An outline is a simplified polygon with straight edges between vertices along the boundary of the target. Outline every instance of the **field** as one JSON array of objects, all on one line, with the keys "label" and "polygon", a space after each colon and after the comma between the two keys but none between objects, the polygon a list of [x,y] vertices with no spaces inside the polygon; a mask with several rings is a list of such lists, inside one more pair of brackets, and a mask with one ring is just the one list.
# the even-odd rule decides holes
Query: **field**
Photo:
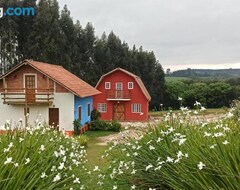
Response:
[{"label": "field", "polygon": [[191,78],[185,77],[175,77],[169,76],[165,76],[165,80],[168,82],[176,81],[183,80],[188,80]]}]

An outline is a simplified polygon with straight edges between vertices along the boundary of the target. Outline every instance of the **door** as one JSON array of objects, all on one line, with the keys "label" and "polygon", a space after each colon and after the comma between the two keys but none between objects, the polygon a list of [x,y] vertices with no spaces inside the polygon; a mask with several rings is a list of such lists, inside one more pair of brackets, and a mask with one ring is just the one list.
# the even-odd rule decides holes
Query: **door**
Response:
[{"label": "door", "polygon": [[116,83],[116,98],[122,98],[123,93],[121,92],[123,92],[122,89],[123,91],[122,83]]},{"label": "door", "polygon": [[113,106],[113,120],[120,121],[124,121],[125,119],[125,105],[122,103],[115,103]]},{"label": "door", "polygon": [[59,108],[49,108],[49,125],[54,127],[55,129],[59,130]]},{"label": "door", "polygon": [[26,99],[28,103],[35,103],[36,99],[35,90],[36,87],[35,82],[35,75],[26,75],[25,78],[25,85],[26,95]]}]

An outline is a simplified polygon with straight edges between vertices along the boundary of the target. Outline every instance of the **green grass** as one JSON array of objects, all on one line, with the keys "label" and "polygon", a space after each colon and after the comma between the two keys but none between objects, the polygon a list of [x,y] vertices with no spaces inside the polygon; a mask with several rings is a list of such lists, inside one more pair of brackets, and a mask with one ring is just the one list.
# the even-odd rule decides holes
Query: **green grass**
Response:
[{"label": "green grass", "polygon": [[91,170],[97,165],[102,168],[106,169],[108,163],[106,159],[101,159],[101,157],[106,149],[109,147],[107,146],[97,145],[99,144],[96,144],[101,142],[96,138],[106,136],[113,134],[116,134],[116,132],[104,131],[88,131],[84,134],[89,138],[87,149],[86,148],[87,154],[88,163],[87,161],[87,167]]},{"label": "green grass", "polygon": [[174,81],[172,82],[177,81],[188,80],[191,78],[185,77],[175,77],[169,76],[165,76],[165,80],[168,82],[170,82]]},{"label": "green grass", "polygon": [[[97,182],[99,173],[103,174],[107,173],[107,170],[109,166],[110,160],[105,158],[106,159],[101,158],[104,153],[109,147],[108,145],[106,146],[96,144],[101,142],[98,140],[98,136],[99,137],[107,136],[112,134],[116,134],[116,132],[106,131],[88,131],[84,134],[89,138],[87,149],[86,147],[87,155],[87,160],[86,166],[92,173],[90,178],[86,179],[84,180],[86,180],[88,184],[88,188],[86,189],[93,190],[91,189],[100,190],[112,189],[112,184],[113,182],[105,180],[105,181],[109,186],[109,187],[105,185],[101,186],[96,185],[98,181]],[[93,172],[93,170],[95,166],[99,166],[100,170],[100,172]]]}]

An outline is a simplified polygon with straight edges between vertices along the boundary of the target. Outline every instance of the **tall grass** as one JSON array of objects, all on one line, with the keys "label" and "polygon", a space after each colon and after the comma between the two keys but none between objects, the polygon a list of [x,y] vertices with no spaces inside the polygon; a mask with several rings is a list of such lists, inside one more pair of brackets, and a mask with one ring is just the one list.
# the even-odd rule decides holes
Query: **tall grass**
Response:
[{"label": "tall grass", "polygon": [[23,131],[17,130],[10,130],[5,134],[0,136],[0,189],[2,190],[35,189],[49,189],[47,190],[56,189],[68,189],[81,186],[77,183],[79,183],[85,169],[84,166],[85,158],[86,154],[84,149],[77,142],[61,133],[54,130],[48,127],[38,126],[32,129],[30,127]]},{"label": "tall grass", "polygon": [[237,190],[240,186],[240,125],[231,118],[215,123],[196,123],[192,125],[188,122],[176,122],[178,119],[169,117],[166,122],[156,126],[151,126],[147,133],[137,139],[131,139],[128,143],[110,147],[111,153],[114,160],[110,170],[110,175],[121,183],[128,183],[132,188],[149,189],[172,189],[176,190],[191,189],[195,190],[204,189],[228,189]]}]

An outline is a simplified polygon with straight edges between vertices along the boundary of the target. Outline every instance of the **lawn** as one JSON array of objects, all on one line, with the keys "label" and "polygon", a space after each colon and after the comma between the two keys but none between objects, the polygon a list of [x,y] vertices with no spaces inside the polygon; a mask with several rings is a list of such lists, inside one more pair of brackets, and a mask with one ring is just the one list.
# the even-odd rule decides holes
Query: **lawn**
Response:
[{"label": "lawn", "polygon": [[[106,159],[101,158],[105,151],[106,150],[107,150],[109,146],[97,145],[101,142],[97,139],[98,137],[107,136],[113,134],[117,133],[116,132],[102,131],[88,131],[84,134],[89,138],[88,144],[86,149],[87,153],[87,160],[86,167],[93,173],[89,176],[91,177],[87,179],[84,179],[83,184],[85,180],[87,180],[88,185],[87,189],[91,190],[93,189],[97,190],[101,190],[112,189],[112,182],[108,180],[104,179],[104,185],[102,186],[96,185],[99,179],[99,175],[103,174],[107,174],[107,170],[109,166],[110,162],[110,160],[105,158]],[[96,165],[97,166],[101,169],[100,170],[99,172],[93,172],[93,171]]]}]

